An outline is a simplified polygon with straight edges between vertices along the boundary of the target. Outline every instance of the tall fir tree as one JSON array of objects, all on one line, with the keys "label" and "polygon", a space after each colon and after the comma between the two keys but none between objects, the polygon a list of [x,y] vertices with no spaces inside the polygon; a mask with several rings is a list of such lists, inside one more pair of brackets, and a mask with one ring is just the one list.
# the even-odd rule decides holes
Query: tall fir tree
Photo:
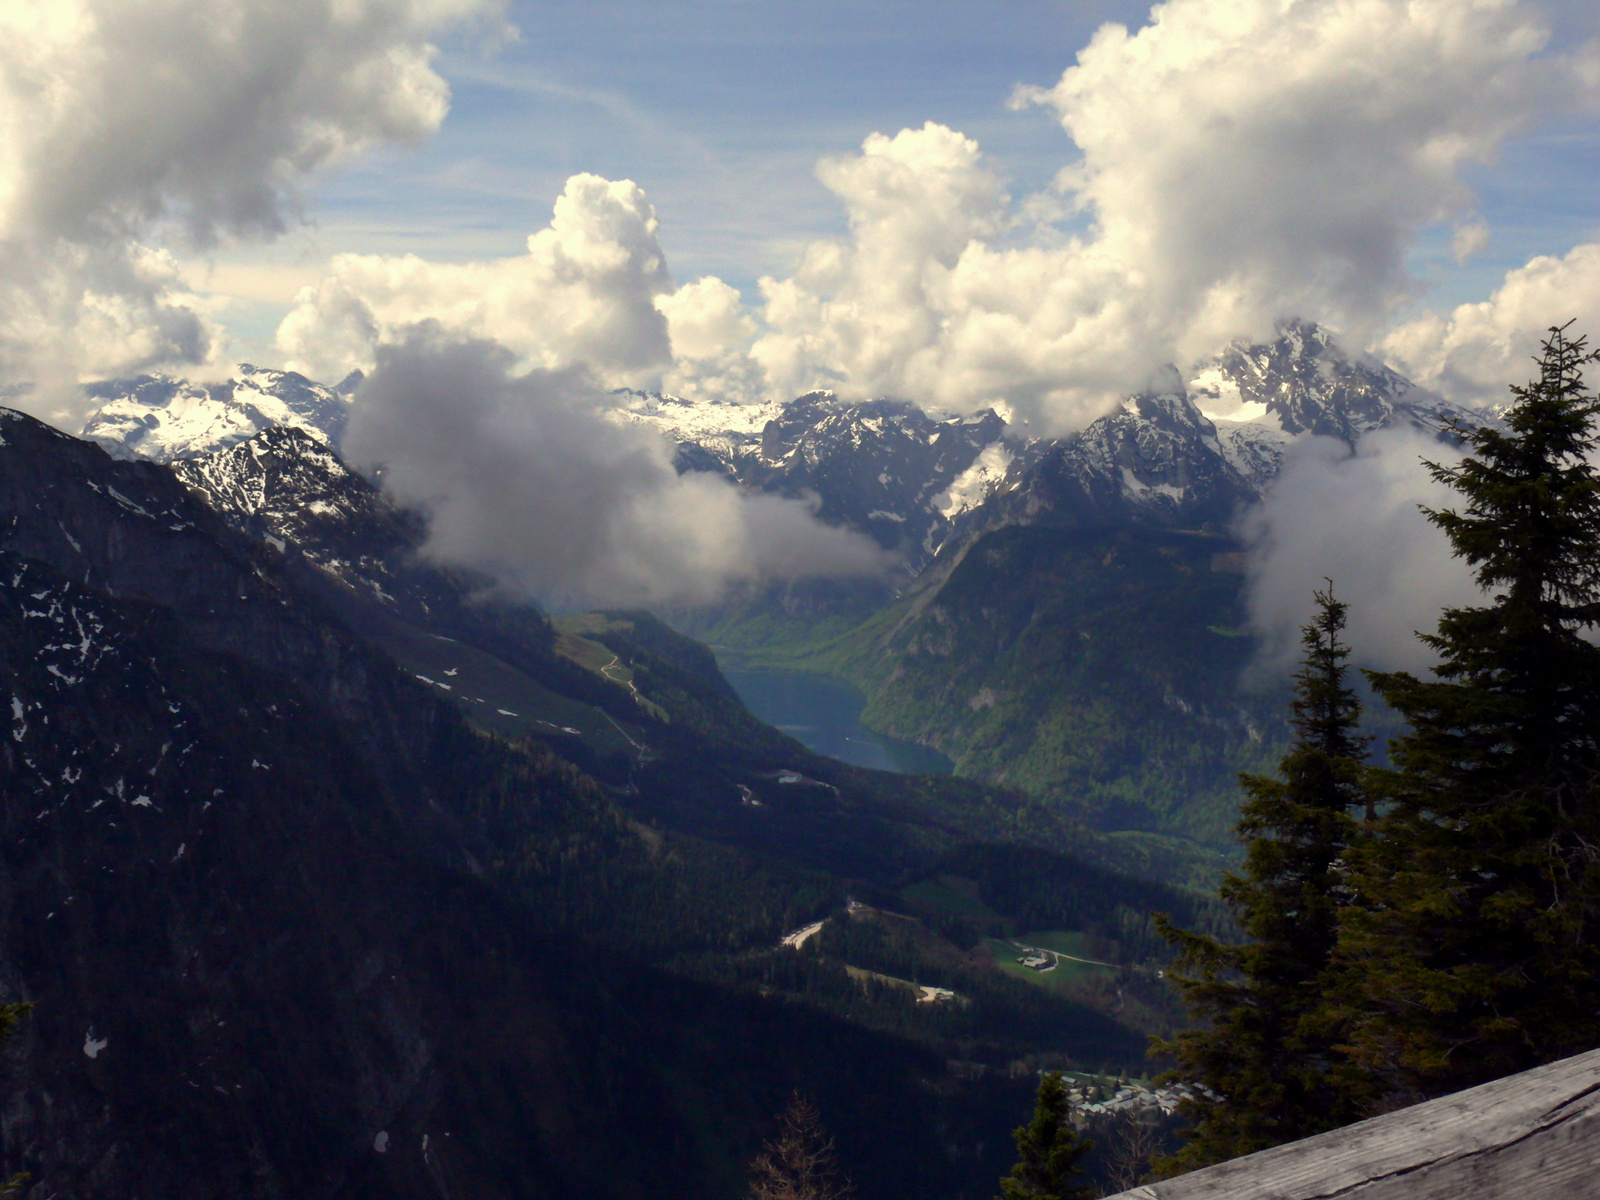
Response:
[{"label": "tall fir tree", "polygon": [[750,1200],[845,1200],[853,1194],[853,1186],[838,1168],[833,1139],[825,1134],[816,1108],[797,1092],[780,1120],[780,1130],[751,1164]]},{"label": "tall fir tree", "polygon": [[1598,403],[1585,388],[1582,368],[1596,357],[1560,326],[1544,342],[1537,380],[1516,389],[1502,428],[1460,429],[1470,452],[1457,467],[1428,463],[1433,476],[1461,494],[1460,508],[1427,512],[1475,574],[1487,603],[1444,610],[1435,633],[1422,638],[1440,659],[1430,680],[1403,673],[1371,674],[1374,687],[1410,728],[1391,744],[1391,769],[1372,772],[1372,784],[1386,810],[1376,836],[1353,857],[1359,902],[1349,910],[1340,948],[1352,1056],[1379,1075],[1390,1106],[1441,1094],[1600,1045],[1600,650],[1591,641],[1600,619],[1600,481],[1592,464]]},{"label": "tall fir tree", "polygon": [[1348,607],[1334,597],[1331,585],[1315,593],[1316,615],[1302,630],[1303,657],[1290,713],[1294,737],[1280,764],[1281,777],[1241,776],[1245,798],[1236,832],[1247,848],[1242,870],[1226,877],[1220,891],[1247,939],[1240,945],[1177,929],[1162,916],[1157,927],[1178,950],[1170,975],[1193,1019],[1205,1025],[1154,1045],[1154,1052],[1176,1057],[1172,1079],[1201,1084],[1209,1093],[1184,1104],[1194,1124],[1182,1151],[1160,1165],[1163,1175],[1186,1171],[1337,1127],[1358,1117],[1362,1079],[1335,1053],[1336,1031],[1326,1021],[1322,1001],[1342,908],[1348,898],[1344,856],[1358,828],[1353,814],[1367,807],[1360,781],[1366,745],[1358,732],[1361,704],[1347,681],[1349,649],[1341,640]]},{"label": "tall fir tree", "polygon": [[1001,1200],[1087,1200],[1097,1192],[1082,1176],[1083,1162],[1093,1145],[1075,1131],[1069,1121],[1069,1106],[1065,1085],[1059,1072],[1048,1072],[1042,1078],[1037,1092],[1035,1112],[1029,1124],[1018,1128],[1013,1133],[1020,1158],[1009,1174],[1001,1179]]},{"label": "tall fir tree", "polygon": [[[32,1011],[32,1005],[28,1003],[12,1003],[0,1005],[0,1047],[10,1040],[17,1023]],[[31,1177],[27,1172],[13,1174],[0,1184],[0,1200],[19,1200],[29,1189]]]}]

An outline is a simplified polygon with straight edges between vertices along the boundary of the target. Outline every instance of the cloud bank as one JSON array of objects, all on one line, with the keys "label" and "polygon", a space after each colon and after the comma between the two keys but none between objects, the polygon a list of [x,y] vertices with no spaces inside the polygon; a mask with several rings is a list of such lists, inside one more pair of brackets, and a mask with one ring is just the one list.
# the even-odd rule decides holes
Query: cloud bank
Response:
[{"label": "cloud bank", "polygon": [[1462,173],[1539,115],[1584,101],[1596,76],[1587,59],[1544,54],[1547,30],[1529,10],[1498,0],[1174,0],[1155,7],[1144,29],[1105,25],[1052,87],[1019,88],[1013,103],[1051,109],[1078,151],[1049,194],[1013,198],[974,140],[938,124],[867,137],[859,154],[823,160],[817,174],[843,206],[850,236],[809,244],[791,277],[762,279],[754,308],[714,277],[675,287],[664,264],[654,211],[635,184],[575,176],[525,257],[459,266],[371,256],[339,258],[323,287],[306,291],[280,333],[280,345],[298,364],[335,377],[420,318],[500,341],[546,370],[580,362],[608,381],[728,398],[783,399],[818,386],[858,394],[895,394],[958,412],[1000,403],[1039,432],[1079,427],[1168,362],[1191,363],[1237,337],[1266,334],[1286,314],[1331,323],[1362,344],[1420,290],[1404,263],[1423,228],[1457,219],[1464,254],[1483,238]]},{"label": "cloud bank", "polygon": [[194,0],[58,0],[0,5],[0,374],[9,388],[31,387],[30,410],[72,426],[79,377],[133,372],[160,363],[199,363],[212,354],[219,332],[206,303],[185,290],[166,245],[205,249],[227,239],[273,237],[299,217],[302,187],[313,176],[378,143],[413,143],[438,129],[448,107],[448,88],[431,66],[431,37],[451,23],[496,11],[482,0],[249,0],[219,6]]},{"label": "cloud bank", "polygon": [[1263,639],[1260,667],[1273,674],[1288,674],[1301,657],[1300,628],[1313,616],[1312,592],[1331,577],[1337,595],[1351,605],[1346,637],[1358,667],[1424,670],[1436,660],[1414,633],[1434,631],[1442,607],[1472,605],[1482,598],[1465,563],[1453,556],[1447,540],[1421,513],[1420,506],[1448,510],[1460,499],[1454,491],[1432,479],[1421,460],[1451,462],[1460,456],[1449,447],[1409,429],[1391,429],[1367,435],[1354,456],[1342,442],[1316,437],[1299,444],[1261,505],[1247,513],[1241,529],[1251,552],[1248,602],[1252,624]]},{"label": "cloud bank", "polygon": [[356,462],[382,465],[384,490],[430,515],[425,553],[439,561],[488,571],[513,590],[556,604],[644,605],[714,601],[731,584],[815,575],[871,576],[889,566],[878,547],[863,535],[822,525],[803,502],[741,492],[718,475],[675,472],[666,446],[652,433],[604,419],[605,397],[582,369],[522,369],[514,352],[489,341],[454,338],[435,323],[408,330],[396,343],[378,348],[375,368],[355,395],[343,449]]},{"label": "cloud bank", "polygon": [[293,368],[316,378],[336,378],[354,367],[370,367],[379,346],[399,341],[420,321],[436,321],[462,336],[495,340],[515,351],[526,365],[554,372],[584,364],[618,386],[639,381],[671,360],[666,317],[652,303],[674,289],[657,236],[658,221],[644,191],[630,181],[610,182],[593,175],[572,176],[555,205],[551,225],[528,238],[526,256],[463,264],[435,264],[414,256],[340,255],[319,287],[304,290],[279,329],[278,340]]},{"label": "cloud bank", "polygon": [[1600,338],[1600,245],[1585,242],[1562,257],[1541,256],[1510,273],[1487,301],[1458,306],[1448,317],[1430,313],[1397,326],[1382,339],[1381,352],[1398,368],[1420,383],[1466,404],[1498,404],[1509,400],[1508,385],[1524,383],[1535,373],[1530,360],[1536,358],[1550,326],[1576,318],[1573,333]]}]

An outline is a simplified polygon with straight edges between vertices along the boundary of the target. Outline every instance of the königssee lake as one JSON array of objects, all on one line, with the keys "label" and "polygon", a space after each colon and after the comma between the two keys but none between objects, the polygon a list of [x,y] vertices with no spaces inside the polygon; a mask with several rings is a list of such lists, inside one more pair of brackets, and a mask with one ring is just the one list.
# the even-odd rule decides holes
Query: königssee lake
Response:
[{"label": "k\u00f6nigssee lake", "polygon": [[950,774],[952,762],[937,751],[870,731],[859,722],[865,698],[849,684],[828,676],[782,671],[740,671],[724,669],[723,674],[755,715],[793,737],[815,751],[856,766],[902,773]]}]

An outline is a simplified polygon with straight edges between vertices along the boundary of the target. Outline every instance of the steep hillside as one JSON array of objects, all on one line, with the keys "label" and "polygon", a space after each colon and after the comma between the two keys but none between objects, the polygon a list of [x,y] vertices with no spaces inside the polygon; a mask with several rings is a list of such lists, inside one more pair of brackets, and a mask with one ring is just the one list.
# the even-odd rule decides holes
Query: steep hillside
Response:
[{"label": "steep hillside", "polygon": [[[878,731],[938,749],[954,760],[958,775],[1014,786],[1108,830],[1185,838],[1218,850],[1230,849],[1238,771],[1272,764],[1282,749],[1284,688],[1257,695],[1243,678],[1253,647],[1243,608],[1243,555],[1229,537],[1237,519],[1275,479],[1293,442],[1317,435],[1354,445],[1373,431],[1401,425],[1447,439],[1453,423],[1494,420],[1441,402],[1376,361],[1347,353],[1325,329],[1289,321],[1271,343],[1231,346],[1181,381],[1175,372],[1161,389],[1133,397],[1077,433],[1059,439],[1019,440],[1006,431],[973,462],[990,455],[998,466],[935,526],[936,555],[873,612],[870,598],[825,588],[792,587],[736,596],[716,609],[670,614],[679,626],[716,646],[731,666],[823,672],[848,680],[865,694],[864,722]],[[859,475],[872,470],[869,458],[853,465]]]},{"label": "steep hillside", "polygon": [[[0,994],[36,1004],[12,1050],[3,1155],[60,1196],[585,1196],[738,1195],[744,1163],[795,1086],[822,1106],[864,1195],[986,1196],[1029,1099],[1013,1062],[1136,1063],[1157,1010],[1126,1007],[1149,978],[1146,905],[1208,919],[1188,897],[1062,858],[1069,843],[1104,858],[1122,853],[1008,792],[853,771],[817,758],[741,713],[703,651],[638,614],[601,617],[567,632],[526,613],[526,669],[418,624],[417,635],[488,658],[529,681],[546,660],[595,690],[590,708],[637,740],[608,788],[557,755],[585,743],[562,730],[541,741],[477,733],[448,668],[422,681],[358,628],[365,613],[417,604],[447,580],[392,546],[396,570],[375,588],[317,556],[355,531],[302,531],[305,546],[210,508],[160,465],[123,462],[17,414],[0,415],[0,687],[12,719],[0,747],[0,816],[8,831],[0,890]],[[1074,884],[1060,913],[1128,974],[1122,989],[1040,990],[964,953],[967,935],[935,906],[912,918],[930,931],[893,954],[910,976],[960,981],[962,1001],[921,1006],[900,984],[873,985],[871,949],[780,947],[783,932],[844,912],[852,894],[893,911],[925,880],[967,875],[994,894],[995,929],[1024,934],[1029,916],[994,883],[1021,854],[1041,855]],[[445,617],[515,642],[509,627],[458,595]],[[585,645],[610,653],[596,671]]]},{"label": "steep hillside", "polygon": [[[1220,534],[1123,528],[1071,531],[1035,526],[1003,528],[985,535],[966,551],[939,584],[900,602],[843,636],[777,649],[748,644],[724,651],[749,666],[824,671],[853,681],[869,698],[862,718],[874,729],[936,747],[954,760],[958,774],[1020,788],[1103,829],[1177,835],[1223,850],[1230,846],[1239,770],[1258,770],[1277,760],[1285,736],[1283,695],[1242,691],[1240,680],[1253,648],[1243,626],[1241,554]],[[726,628],[708,636],[733,640],[740,631]]]}]

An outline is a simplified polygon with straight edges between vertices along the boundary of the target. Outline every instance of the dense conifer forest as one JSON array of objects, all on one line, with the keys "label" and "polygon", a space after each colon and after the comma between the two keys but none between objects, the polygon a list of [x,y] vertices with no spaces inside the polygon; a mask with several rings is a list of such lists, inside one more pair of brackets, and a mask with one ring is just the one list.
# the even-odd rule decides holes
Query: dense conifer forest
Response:
[{"label": "dense conifer forest", "polygon": [[1457,430],[1467,452],[1461,463],[1428,465],[1458,495],[1457,505],[1426,512],[1473,571],[1484,601],[1443,611],[1434,632],[1420,635],[1439,661],[1429,678],[1402,672],[1368,673],[1373,690],[1405,721],[1382,766],[1369,761],[1342,633],[1351,598],[1319,590],[1317,616],[1306,627],[1292,710],[1293,741],[1275,776],[1246,776],[1238,832],[1246,857],[1220,890],[1242,936],[1221,938],[1158,922],[1177,954],[1172,977],[1197,1027],[1155,1044],[1177,1076],[1209,1088],[1184,1104],[1194,1128],[1162,1170],[1173,1173],[1235,1157],[1600,1046],[1594,995],[1600,913],[1600,704],[1600,480],[1594,464],[1600,404],[1583,380],[1596,355],[1562,326],[1549,331],[1535,380],[1515,389],[1501,426]]}]

